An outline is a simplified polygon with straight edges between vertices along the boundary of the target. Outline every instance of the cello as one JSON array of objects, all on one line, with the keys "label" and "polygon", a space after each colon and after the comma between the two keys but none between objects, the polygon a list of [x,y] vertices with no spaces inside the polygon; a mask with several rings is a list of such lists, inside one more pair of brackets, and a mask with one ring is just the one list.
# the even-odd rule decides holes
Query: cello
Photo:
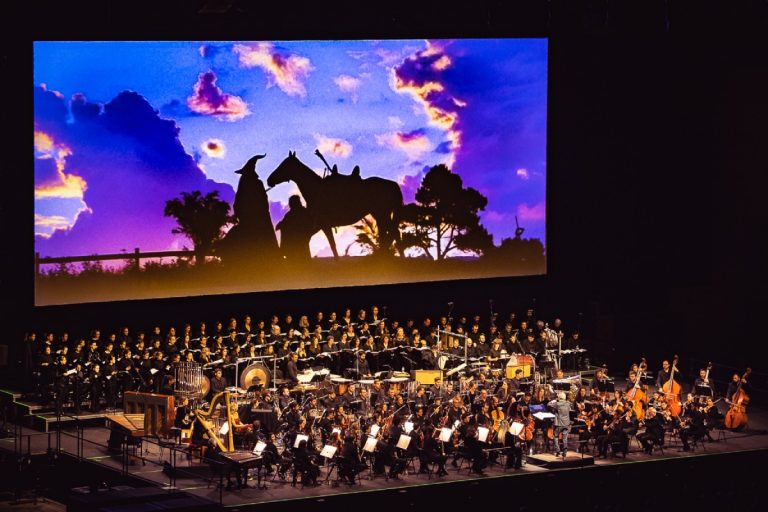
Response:
[{"label": "cello", "polygon": [[646,359],[642,357],[633,387],[626,393],[626,399],[633,402],[633,409],[635,412],[638,419],[644,418],[645,412],[645,406],[648,400],[647,395],[640,385],[642,373],[647,367]]},{"label": "cello", "polygon": [[679,359],[678,355],[675,355],[673,361],[669,379],[661,386],[670,412],[673,417],[676,417],[680,415],[682,408],[680,402],[681,385],[674,380],[674,375],[677,370],[676,365]]},{"label": "cello", "polygon": [[736,430],[741,428],[746,424],[748,419],[746,411],[746,405],[749,401],[749,398],[742,388],[743,381],[751,374],[751,368],[747,368],[745,373],[740,380],[737,386],[736,390],[730,398],[731,406],[725,416],[725,426],[730,430]]}]

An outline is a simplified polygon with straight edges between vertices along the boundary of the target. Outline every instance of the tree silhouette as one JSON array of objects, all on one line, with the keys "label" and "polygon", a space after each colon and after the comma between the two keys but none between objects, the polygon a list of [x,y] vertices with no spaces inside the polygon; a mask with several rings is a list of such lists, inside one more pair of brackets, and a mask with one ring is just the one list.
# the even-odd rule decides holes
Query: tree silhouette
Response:
[{"label": "tree silhouette", "polygon": [[402,217],[406,225],[403,235],[403,245],[420,247],[425,253],[434,259],[441,260],[446,258],[452,251],[473,252],[481,253],[493,247],[492,237],[481,224],[478,212],[485,209],[488,199],[472,187],[464,188],[461,177],[453,173],[444,165],[440,164],[431,168],[424,177],[420,186],[415,195],[416,203],[405,205]]},{"label": "tree silhouette", "polygon": [[222,230],[224,226],[232,221],[229,203],[218,198],[218,191],[213,191],[203,196],[200,191],[194,191],[190,193],[182,192],[180,198],[176,198],[166,201],[164,215],[168,217],[175,217],[178,227],[173,229],[172,233],[185,235],[193,242],[196,264],[203,263],[205,255],[210,253],[214,243],[222,238]]}]

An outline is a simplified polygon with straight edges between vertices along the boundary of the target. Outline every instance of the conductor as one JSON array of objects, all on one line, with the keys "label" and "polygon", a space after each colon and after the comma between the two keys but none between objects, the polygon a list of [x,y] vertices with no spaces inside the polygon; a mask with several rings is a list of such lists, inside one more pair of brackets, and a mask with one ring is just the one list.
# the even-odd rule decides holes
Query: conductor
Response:
[{"label": "conductor", "polygon": [[[548,407],[552,410],[555,415],[554,424],[554,433],[556,456],[562,455],[564,459],[567,453],[568,439],[568,434],[571,428],[570,412],[573,410],[571,402],[567,401],[565,392],[560,391],[557,395],[557,399],[549,402]],[[562,432],[562,445],[560,444],[559,437]]]}]

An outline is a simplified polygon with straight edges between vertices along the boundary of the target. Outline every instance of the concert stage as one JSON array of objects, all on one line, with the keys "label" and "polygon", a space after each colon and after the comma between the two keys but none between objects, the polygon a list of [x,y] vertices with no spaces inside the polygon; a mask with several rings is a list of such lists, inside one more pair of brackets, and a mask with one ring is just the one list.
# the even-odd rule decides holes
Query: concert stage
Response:
[{"label": "concert stage", "polygon": [[565,457],[559,456],[549,453],[534,454],[527,457],[528,463],[548,469],[560,469],[589,466],[595,464],[595,457],[591,455],[574,452],[569,450]]},{"label": "concert stage", "polygon": [[[751,407],[749,427],[742,432],[724,432],[718,442],[699,443],[692,452],[684,452],[676,440],[649,456],[644,453],[633,439],[627,457],[592,458],[591,450],[582,460],[574,439],[565,462],[550,455],[530,455],[520,470],[505,469],[499,465],[491,465],[482,477],[469,472],[466,464],[447,464],[448,475],[444,477],[415,473],[418,463],[399,479],[372,478],[366,470],[357,485],[335,483],[335,471],[328,479],[328,468],[322,468],[317,487],[302,487],[300,482],[293,486],[290,477],[270,476],[262,482],[267,487],[260,490],[252,480],[247,489],[228,491],[218,488],[219,478],[211,473],[207,466],[178,455],[175,462],[176,471],[167,471],[173,455],[167,446],[156,444],[158,439],[145,439],[140,453],[145,463],[136,458],[133,465],[123,466],[125,459],[120,455],[111,455],[106,448],[109,432],[106,427],[85,426],[79,443],[76,429],[64,424],[61,435],[61,450],[79,463],[99,468],[98,474],[120,475],[125,469],[125,476],[155,487],[169,489],[169,484],[175,484],[175,489],[234,509],[245,510],[269,503],[270,510],[296,506],[295,500],[311,500],[311,506],[325,508],[364,506],[372,500],[391,500],[404,506],[410,503],[426,504],[435,499],[448,500],[471,506],[499,492],[498,496],[510,496],[510,492],[520,504],[536,505],[530,494],[538,492],[542,500],[567,499],[550,494],[559,490],[571,492],[583,486],[590,489],[590,496],[581,497],[591,503],[598,499],[622,500],[626,478],[636,478],[650,486],[661,475],[671,475],[675,482],[693,482],[693,476],[703,472],[700,482],[703,494],[688,495],[695,499],[704,499],[708,485],[717,486],[716,500],[731,496],[731,479],[744,472],[755,461],[764,460],[768,450],[768,411]],[[28,441],[31,453],[45,454],[49,441],[55,445],[56,432],[40,433],[24,427],[20,452],[26,452]],[[743,504],[757,494],[757,486],[748,479],[745,488],[737,492],[733,486],[734,499]],[[665,494],[654,491],[638,500],[638,504],[648,504]],[[0,439],[0,447],[7,452],[14,449],[14,438]],[[611,484],[622,491],[614,497]],[[717,480],[705,485],[708,478]],[[718,430],[712,435],[718,440]],[[743,510],[754,510],[748,506]]]}]

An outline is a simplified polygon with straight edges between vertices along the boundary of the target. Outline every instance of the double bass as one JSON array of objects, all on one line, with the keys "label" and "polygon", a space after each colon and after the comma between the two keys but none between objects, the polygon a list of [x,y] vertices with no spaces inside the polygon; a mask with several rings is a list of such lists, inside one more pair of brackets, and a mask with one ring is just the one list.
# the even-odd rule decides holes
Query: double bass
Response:
[{"label": "double bass", "polygon": [[679,359],[679,355],[675,355],[673,361],[669,379],[662,385],[662,390],[664,394],[668,409],[673,417],[679,416],[682,411],[682,407],[680,403],[680,399],[681,387],[679,383],[674,380],[674,375],[677,370],[676,365]]},{"label": "double bass", "polygon": [[633,401],[633,409],[635,412],[637,418],[643,418],[645,414],[645,406],[648,400],[646,392],[641,388],[640,384],[642,373],[647,367],[646,359],[642,357],[633,386],[625,395],[626,399]]},{"label": "double bass", "polygon": [[749,398],[742,388],[743,381],[751,374],[751,368],[747,368],[745,373],[742,377],[737,386],[736,390],[730,398],[731,406],[725,416],[725,427],[731,430],[736,430],[743,427],[747,423],[748,417],[746,411],[746,406],[749,402]]}]

